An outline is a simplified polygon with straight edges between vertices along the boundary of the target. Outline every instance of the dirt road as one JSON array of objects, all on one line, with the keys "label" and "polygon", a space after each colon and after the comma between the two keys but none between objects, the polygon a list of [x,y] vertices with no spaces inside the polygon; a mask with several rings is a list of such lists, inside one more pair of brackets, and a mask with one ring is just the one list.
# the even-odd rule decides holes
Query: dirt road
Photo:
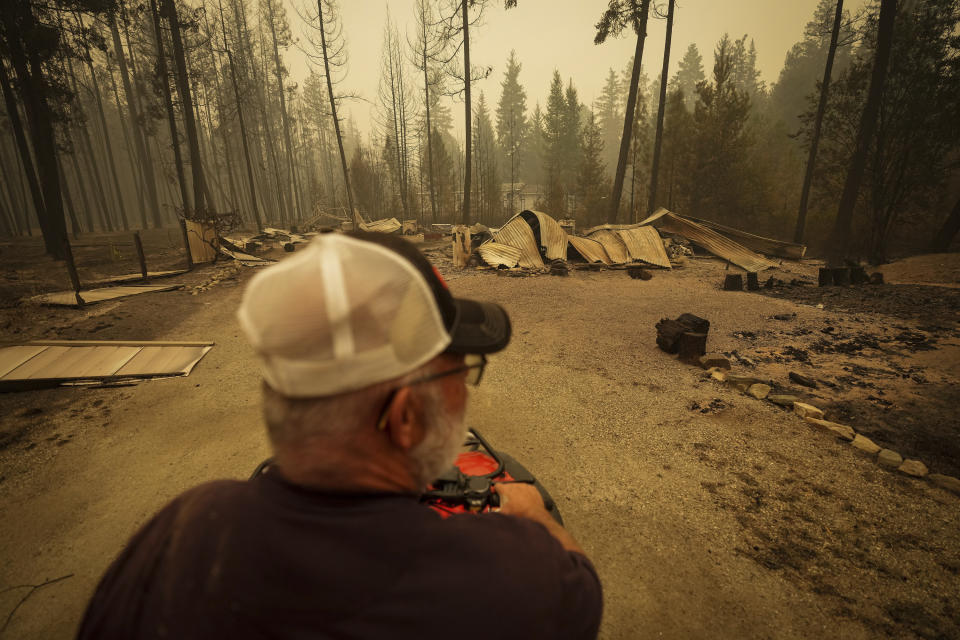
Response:
[{"label": "dirt road", "polygon": [[[512,346],[492,359],[482,386],[473,392],[468,418],[492,443],[520,458],[552,490],[569,528],[593,558],[605,586],[604,638],[797,638],[960,637],[960,498],[928,483],[885,471],[848,445],[814,430],[791,414],[720,385],[654,348],[654,323],[687,311],[711,319],[710,349],[720,351],[744,350],[736,332],[769,332],[774,315],[791,314],[791,329],[819,330],[824,322],[843,325],[846,314],[755,294],[719,292],[722,265],[693,260],[684,270],[656,273],[651,281],[630,280],[624,272],[572,272],[570,277],[501,278],[487,271],[450,273],[455,294],[498,301],[510,311],[515,330]],[[64,389],[0,395],[4,447],[0,452],[0,589],[72,576],[36,590],[15,610],[0,638],[70,638],[98,577],[135,529],[166,501],[189,486],[218,477],[244,478],[268,451],[259,418],[258,374],[253,354],[243,340],[233,315],[250,270],[240,270],[195,296],[188,290],[146,295],[76,311],[54,311],[25,337],[215,340],[216,346],[188,377],[113,389]],[[0,625],[30,589],[0,591]],[[208,281],[225,267],[208,267],[180,279],[192,285]],[[955,338],[936,345],[945,360],[960,362]],[[947,388],[952,370],[941,370]]]}]

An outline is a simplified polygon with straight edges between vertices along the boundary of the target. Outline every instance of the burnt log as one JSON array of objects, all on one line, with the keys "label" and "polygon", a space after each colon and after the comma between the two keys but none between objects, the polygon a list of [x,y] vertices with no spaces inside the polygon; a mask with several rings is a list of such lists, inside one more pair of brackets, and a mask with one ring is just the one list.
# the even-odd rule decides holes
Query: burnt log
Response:
[{"label": "burnt log", "polygon": [[[686,333],[700,334],[707,335],[710,325],[709,321],[689,313],[684,313],[675,320],[665,318],[656,324],[657,334],[657,345],[663,351],[673,354],[678,353],[681,336]],[[696,356],[704,355],[705,350]],[[704,336],[704,346],[706,339]]]}]

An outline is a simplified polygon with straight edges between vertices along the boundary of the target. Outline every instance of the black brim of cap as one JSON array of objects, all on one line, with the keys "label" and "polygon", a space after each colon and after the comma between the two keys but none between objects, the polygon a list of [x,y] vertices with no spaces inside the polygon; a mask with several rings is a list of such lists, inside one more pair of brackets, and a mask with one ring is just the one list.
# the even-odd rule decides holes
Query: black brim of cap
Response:
[{"label": "black brim of cap", "polygon": [[457,314],[454,324],[450,331],[452,340],[446,351],[463,354],[487,354],[499,351],[506,347],[511,337],[511,323],[505,310],[499,304],[454,298]]}]

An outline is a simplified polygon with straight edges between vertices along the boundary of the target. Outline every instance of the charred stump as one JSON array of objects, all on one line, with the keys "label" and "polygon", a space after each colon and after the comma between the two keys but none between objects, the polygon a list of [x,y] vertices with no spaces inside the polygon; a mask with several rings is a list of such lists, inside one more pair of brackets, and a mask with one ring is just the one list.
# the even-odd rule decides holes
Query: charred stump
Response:
[{"label": "charred stump", "polygon": [[743,291],[743,278],[741,274],[728,274],[725,278],[723,289],[726,291]]}]

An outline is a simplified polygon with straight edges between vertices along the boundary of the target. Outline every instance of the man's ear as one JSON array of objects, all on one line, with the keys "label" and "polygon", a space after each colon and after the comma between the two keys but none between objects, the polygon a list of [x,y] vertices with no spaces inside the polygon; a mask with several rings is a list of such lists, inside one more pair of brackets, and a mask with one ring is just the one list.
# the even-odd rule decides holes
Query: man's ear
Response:
[{"label": "man's ear", "polygon": [[395,393],[388,412],[388,417],[386,425],[386,430],[393,444],[404,451],[408,451],[422,441],[424,434],[423,426],[418,418],[419,412],[421,408],[419,398],[409,387],[402,387]]}]

